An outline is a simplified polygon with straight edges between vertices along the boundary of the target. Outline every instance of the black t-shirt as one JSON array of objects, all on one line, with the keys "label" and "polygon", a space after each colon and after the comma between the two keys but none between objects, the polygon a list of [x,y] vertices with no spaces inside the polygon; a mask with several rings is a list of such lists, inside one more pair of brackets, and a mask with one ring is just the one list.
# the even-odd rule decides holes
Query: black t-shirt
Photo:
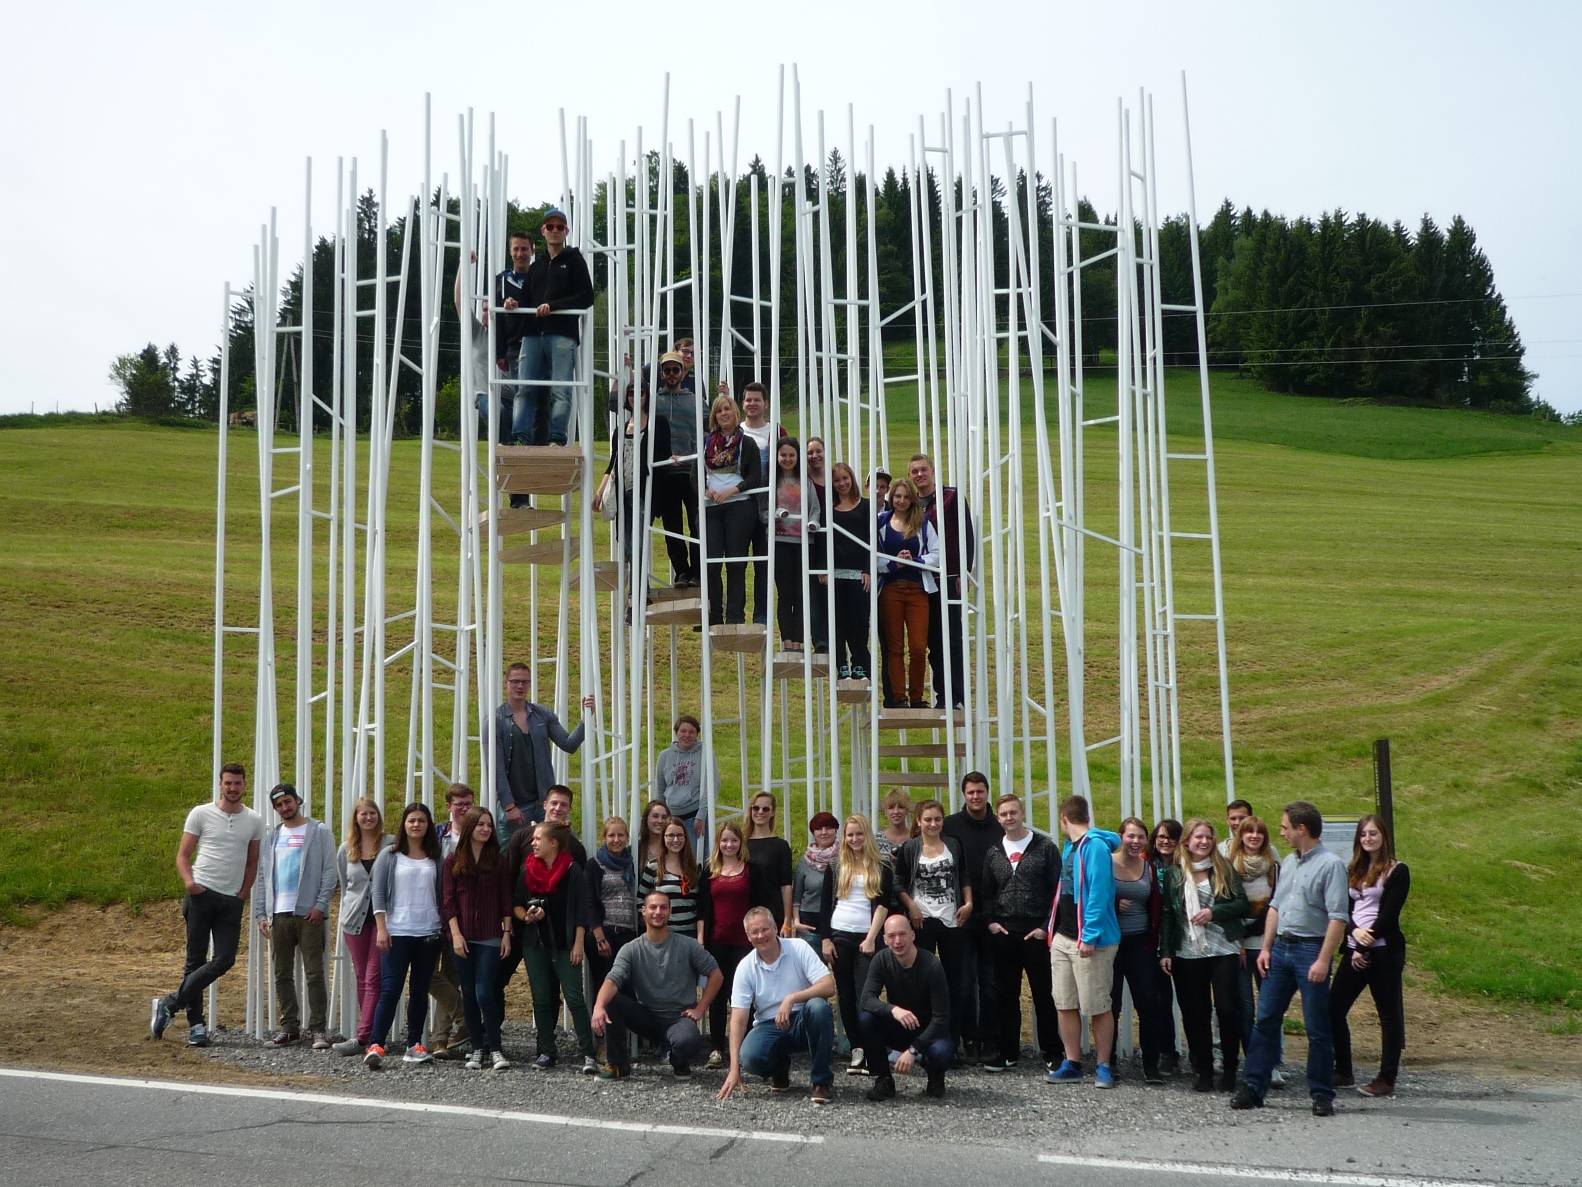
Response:
[{"label": "black t-shirt", "polygon": [[768,906],[778,926],[784,923],[784,896],[779,888],[792,886],[793,875],[790,845],[782,838],[774,837],[749,839],[747,861],[749,866],[755,873],[760,886],[773,889],[774,893],[767,895],[770,900]]}]

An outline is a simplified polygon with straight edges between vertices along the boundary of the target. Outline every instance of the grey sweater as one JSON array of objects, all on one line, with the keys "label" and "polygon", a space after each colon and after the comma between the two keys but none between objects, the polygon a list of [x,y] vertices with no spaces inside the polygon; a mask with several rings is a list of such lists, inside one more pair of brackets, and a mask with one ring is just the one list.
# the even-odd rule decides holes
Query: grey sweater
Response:
[{"label": "grey sweater", "polygon": [[[690,749],[684,750],[674,743],[661,752],[658,758],[652,792],[654,798],[665,803],[672,816],[692,817],[702,810],[704,803],[703,768],[705,748],[701,740]],[[710,776],[718,787],[718,763],[710,762]]]},{"label": "grey sweater", "polygon": [[[359,935],[362,929],[371,918],[372,898],[372,871],[365,870],[360,861],[350,860],[347,846],[343,843],[337,851],[335,859],[341,893],[339,916],[343,933],[347,935]],[[379,847],[381,852],[395,842],[391,835],[383,835]]]}]

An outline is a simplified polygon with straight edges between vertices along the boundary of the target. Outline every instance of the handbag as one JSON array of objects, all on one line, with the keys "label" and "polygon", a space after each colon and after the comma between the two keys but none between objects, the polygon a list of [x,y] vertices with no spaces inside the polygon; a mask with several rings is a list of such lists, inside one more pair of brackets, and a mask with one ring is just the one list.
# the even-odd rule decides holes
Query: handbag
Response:
[{"label": "handbag", "polygon": [[612,473],[605,473],[602,478],[596,493],[596,499],[601,517],[606,520],[612,521],[616,518],[617,510],[613,487],[613,477]]}]

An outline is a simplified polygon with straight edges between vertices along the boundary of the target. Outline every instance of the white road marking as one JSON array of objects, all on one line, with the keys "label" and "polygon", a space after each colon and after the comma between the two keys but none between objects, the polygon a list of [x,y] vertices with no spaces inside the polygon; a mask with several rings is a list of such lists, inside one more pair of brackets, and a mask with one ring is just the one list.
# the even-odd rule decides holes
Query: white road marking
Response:
[{"label": "white road marking", "polygon": [[616,1121],[437,1103],[355,1097],[285,1090],[37,1071],[33,1070],[0,1068],[0,1077],[252,1099],[457,1116],[629,1133],[703,1137],[797,1144],[823,1145],[824,1136],[770,1131],[746,1131],[722,1128]]},{"label": "white road marking", "polygon": [[1328,1187],[1495,1187],[1487,1181],[1421,1176],[1384,1175],[1273,1168],[1175,1161],[1155,1161],[1045,1153],[1039,1155],[1039,1162],[1054,1165],[1109,1170],[1132,1170],[1146,1172],[1324,1185]]}]

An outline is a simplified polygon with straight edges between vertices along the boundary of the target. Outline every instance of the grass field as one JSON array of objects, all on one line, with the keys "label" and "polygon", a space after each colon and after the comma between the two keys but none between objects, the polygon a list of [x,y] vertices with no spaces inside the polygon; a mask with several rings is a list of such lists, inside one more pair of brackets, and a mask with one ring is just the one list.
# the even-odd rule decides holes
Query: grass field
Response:
[{"label": "grass field", "polygon": [[[1446,989],[1553,1008],[1557,1033],[1574,1033],[1582,1016],[1582,918],[1564,889],[1582,824],[1582,434],[1555,426],[1465,413],[1373,406],[1272,395],[1236,378],[1215,377],[1215,400],[1238,788],[1266,812],[1299,795],[1337,812],[1365,810],[1371,798],[1370,743],[1383,735],[1394,741],[1399,843],[1416,876],[1407,920],[1415,964],[1429,968]],[[168,899],[176,888],[170,861],[182,812],[209,793],[215,438],[213,432],[94,424],[0,428],[0,465],[9,480],[0,494],[0,669],[0,775],[8,800],[0,822],[0,910],[15,918],[31,905]],[[1188,807],[1220,816],[1217,716],[1203,639],[1183,640]],[[258,563],[254,438],[233,436],[230,586],[239,600]],[[252,647],[237,641],[230,653],[226,741],[229,753],[251,755]],[[394,611],[410,600],[413,558],[409,533],[396,529],[390,581]],[[1197,430],[1195,375],[1171,376],[1172,432]],[[415,445],[398,443],[392,506],[416,506]],[[291,627],[281,616],[282,745],[290,747]],[[1201,564],[1180,554],[1182,609],[1208,594]],[[904,393],[892,407],[892,458],[911,452]],[[1189,530],[1202,509],[1183,476],[1175,523]],[[276,556],[277,597],[290,595],[293,553],[282,543]],[[1113,381],[1091,381],[1090,416],[1113,402]],[[1094,628],[1091,670],[1102,675],[1114,651]],[[391,708],[404,721],[407,683],[392,668]],[[1094,474],[1115,440],[1096,430],[1089,444]],[[1093,579],[1093,622],[1104,613],[1107,577]],[[1096,723],[1111,703],[1098,677],[1090,713]],[[508,649],[526,645],[525,614],[508,627]],[[1095,787],[1113,787],[1113,770],[1099,764]],[[682,640],[683,672],[697,644]],[[406,737],[388,740],[398,760]]]}]

